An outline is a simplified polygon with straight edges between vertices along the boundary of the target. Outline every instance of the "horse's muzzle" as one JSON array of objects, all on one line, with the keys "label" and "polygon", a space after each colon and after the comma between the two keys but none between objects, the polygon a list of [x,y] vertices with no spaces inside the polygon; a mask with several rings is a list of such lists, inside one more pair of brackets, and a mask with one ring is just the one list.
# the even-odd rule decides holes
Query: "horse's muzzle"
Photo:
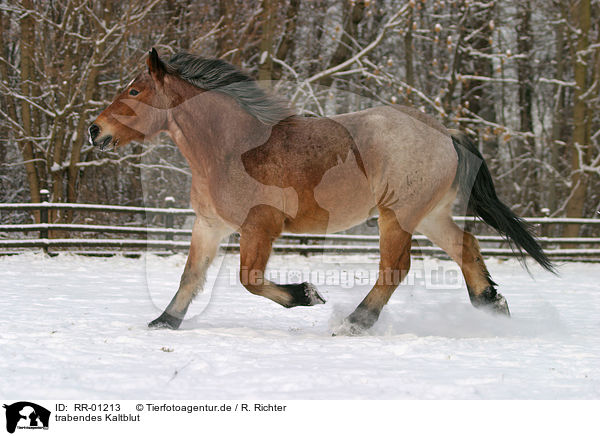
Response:
[{"label": "horse's muzzle", "polygon": [[87,131],[89,131],[90,143],[95,146],[97,146],[102,150],[106,149],[108,145],[112,142],[113,138],[112,135],[107,135],[98,139],[100,132],[100,128],[96,124],[92,124]]}]

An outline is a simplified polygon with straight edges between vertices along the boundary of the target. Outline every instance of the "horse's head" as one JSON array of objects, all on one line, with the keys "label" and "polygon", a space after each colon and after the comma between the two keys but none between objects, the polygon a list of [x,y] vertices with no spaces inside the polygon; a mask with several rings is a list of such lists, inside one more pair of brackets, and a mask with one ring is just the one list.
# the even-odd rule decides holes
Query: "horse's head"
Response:
[{"label": "horse's head", "polygon": [[154,47],[147,58],[147,68],[134,79],[97,118],[89,128],[89,137],[92,144],[103,149],[111,145],[115,147],[123,146],[132,141],[140,141],[150,138],[166,128],[167,110],[174,104],[166,94],[164,85],[167,67],[160,59]]}]

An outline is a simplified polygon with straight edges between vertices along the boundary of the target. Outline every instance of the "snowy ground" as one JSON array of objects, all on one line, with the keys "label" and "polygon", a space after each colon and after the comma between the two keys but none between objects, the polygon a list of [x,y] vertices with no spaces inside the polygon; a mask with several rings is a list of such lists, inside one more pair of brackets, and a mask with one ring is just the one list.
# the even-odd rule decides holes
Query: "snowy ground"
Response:
[{"label": "snowy ground", "polygon": [[[559,279],[532,266],[533,280],[516,261],[488,260],[489,269],[509,303],[513,319],[503,319],[472,309],[453,263],[435,260],[414,260],[409,283],[397,290],[375,328],[363,337],[331,337],[331,331],[360,302],[369,288],[364,273],[377,268],[375,257],[331,257],[273,256],[269,269],[289,277],[317,269],[329,274],[327,282],[319,287],[328,304],[307,308],[284,309],[267,300],[249,294],[235,281],[237,256],[221,257],[210,271],[211,282],[220,270],[213,292],[207,292],[193,305],[191,319],[185,321],[180,331],[148,330],[146,323],[156,317],[174,292],[186,258],[180,255],[163,258],[150,255],[140,259],[79,257],[65,254],[52,258],[37,253],[0,258],[1,321],[0,325],[0,397],[48,399],[234,399],[576,399],[600,399],[600,264],[572,263],[561,265]],[[436,271],[444,277],[443,283],[428,280]]]}]

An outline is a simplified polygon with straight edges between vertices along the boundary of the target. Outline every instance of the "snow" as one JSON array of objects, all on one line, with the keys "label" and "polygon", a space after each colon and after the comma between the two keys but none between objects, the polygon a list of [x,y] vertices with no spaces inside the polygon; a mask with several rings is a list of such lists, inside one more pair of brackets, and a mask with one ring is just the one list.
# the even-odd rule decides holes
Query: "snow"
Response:
[{"label": "snow", "polygon": [[[139,259],[119,257],[97,258],[63,254],[55,257],[32,253],[0,257],[2,301],[0,328],[0,396],[10,398],[67,399],[193,399],[600,399],[600,267],[591,263],[567,263],[559,266],[559,279],[532,266],[533,280],[516,261],[487,260],[490,272],[510,304],[512,319],[499,318],[471,307],[456,264],[436,259],[414,260],[407,283],[396,291],[375,327],[364,337],[331,337],[331,333],[366,295],[378,262],[376,256],[319,256],[273,255],[269,271],[281,281],[314,277],[326,305],[285,309],[265,299],[249,294],[237,281],[237,255],[220,256],[209,271],[208,288],[191,307],[190,316],[178,331],[148,330],[146,323],[158,316],[175,291],[186,258],[182,254],[165,257],[147,255]],[[436,270],[444,280],[431,279]]]},{"label": "snow", "polygon": [[264,64],[268,56],[268,51],[263,51],[261,54],[259,62],[259,66],[260,65]]}]

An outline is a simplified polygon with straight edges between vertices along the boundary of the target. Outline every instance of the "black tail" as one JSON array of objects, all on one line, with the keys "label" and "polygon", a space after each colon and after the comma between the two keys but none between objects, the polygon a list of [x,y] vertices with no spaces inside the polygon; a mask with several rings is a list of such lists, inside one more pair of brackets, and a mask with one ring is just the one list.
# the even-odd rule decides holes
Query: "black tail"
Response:
[{"label": "black tail", "polygon": [[[452,136],[453,145],[458,155],[458,166],[456,178],[459,185],[459,191],[468,201],[468,212],[479,217],[487,224],[495,229],[510,242],[514,243],[521,259],[525,261],[523,250],[529,254],[532,258],[544,268],[552,273],[556,273],[554,266],[547,257],[531,232],[531,226],[525,222],[511,211],[509,207],[502,203],[497,196],[489,170],[477,147],[466,135],[461,134]],[[515,248],[511,243],[511,248]]]}]

